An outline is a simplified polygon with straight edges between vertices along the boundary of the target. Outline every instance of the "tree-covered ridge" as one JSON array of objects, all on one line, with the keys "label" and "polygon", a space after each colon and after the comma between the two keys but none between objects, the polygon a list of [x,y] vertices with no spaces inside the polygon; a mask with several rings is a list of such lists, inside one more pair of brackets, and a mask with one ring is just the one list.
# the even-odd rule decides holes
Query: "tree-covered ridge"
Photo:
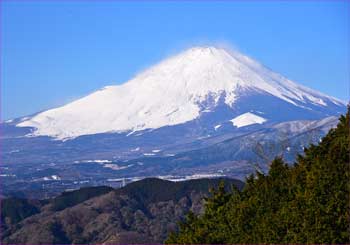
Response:
[{"label": "tree-covered ridge", "polygon": [[330,130],[318,146],[312,145],[306,149],[304,155],[299,157],[293,166],[289,166],[280,158],[276,158],[272,163],[268,174],[257,173],[248,178],[244,189],[240,191],[234,188],[232,192],[226,192],[224,188],[220,187],[213,192],[213,196],[207,200],[204,214],[199,216],[189,213],[186,220],[180,224],[179,232],[171,234],[166,243],[189,244],[193,243],[212,244],[265,243],[306,243],[310,244],[331,243],[350,243],[350,213],[349,202],[350,186],[349,179],[350,175],[349,150],[349,108],[346,116],[341,116],[337,128]]},{"label": "tree-covered ridge", "polygon": [[228,191],[232,184],[241,190],[245,184],[238,180],[226,178],[214,179],[198,179],[179,182],[175,182],[153,178],[148,178],[131,183],[122,188],[114,189],[105,186],[99,187],[88,187],[73,191],[63,193],[55,198],[42,200],[33,200],[10,198],[1,200],[1,244],[139,244],[143,243],[158,244],[163,242],[171,231],[176,230],[176,223],[185,217],[186,213],[190,210],[197,214],[203,211],[203,198],[209,195],[209,189],[218,187],[220,183],[224,182],[224,187]]}]

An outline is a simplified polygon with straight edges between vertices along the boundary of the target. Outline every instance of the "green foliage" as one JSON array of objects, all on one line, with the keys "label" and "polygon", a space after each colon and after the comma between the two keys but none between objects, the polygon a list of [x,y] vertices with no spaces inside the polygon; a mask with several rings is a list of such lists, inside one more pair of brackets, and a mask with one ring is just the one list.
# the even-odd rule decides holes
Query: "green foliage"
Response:
[{"label": "green foliage", "polygon": [[154,178],[148,178],[141,181],[134,182],[129,184],[123,188],[117,189],[114,191],[119,195],[123,194],[130,196],[134,198],[144,205],[154,202],[158,202],[172,200],[177,201],[185,196],[189,196],[193,191],[207,193],[210,188],[217,187],[223,180],[226,186],[224,187],[228,189],[230,185],[234,185],[238,188],[242,188],[244,184],[243,182],[238,180],[232,179],[199,179],[173,183],[175,182],[169,181]]},{"label": "green foliage", "polygon": [[246,184],[242,192],[236,189],[232,192],[227,192],[221,185],[206,202],[206,208],[204,214],[197,216],[192,213],[188,215],[187,219],[180,224],[179,232],[170,234],[166,242],[172,244],[210,244],[265,243],[306,243],[310,244],[331,243],[349,243],[350,228],[349,197],[350,193],[349,132],[349,110],[346,116],[341,116],[337,128],[330,131],[318,146],[312,145],[306,150],[304,156],[299,156],[294,166],[287,166],[280,157],[271,162],[269,173],[265,175],[258,173],[247,178]]}]

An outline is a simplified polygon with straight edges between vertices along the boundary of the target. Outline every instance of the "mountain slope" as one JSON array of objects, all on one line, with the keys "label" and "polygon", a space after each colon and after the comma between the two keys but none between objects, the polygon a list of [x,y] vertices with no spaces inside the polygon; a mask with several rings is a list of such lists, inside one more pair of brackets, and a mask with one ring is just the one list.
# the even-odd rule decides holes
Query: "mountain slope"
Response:
[{"label": "mountain slope", "polygon": [[[169,232],[177,229],[176,222],[183,218],[186,212],[190,210],[200,213],[203,205],[203,197],[208,195],[210,187],[216,188],[220,181],[224,181],[228,190],[233,185],[242,190],[243,182],[231,179],[205,179],[180,182],[173,182],[151,178],[132,183],[123,188],[114,190],[99,196],[85,200],[86,190],[78,190],[72,193],[68,193],[73,199],[82,201],[72,206],[67,198],[61,196],[47,201],[41,208],[41,212],[12,225],[2,232],[2,244],[14,243],[35,244],[81,244],[86,243],[101,244],[162,243]],[[52,208],[58,200],[63,200],[66,208],[57,210]],[[96,188],[90,188],[89,191],[96,192]],[[7,213],[3,214],[6,218]]]},{"label": "mountain slope", "polygon": [[199,47],[190,49],[163,61],[138,75],[122,85],[106,87],[94,93],[61,107],[1,123],[2,157],[1,173],[0,177],[5,195],[22,197],[45,198],[70,189],[87,186],[106,185],[119,186],[123,177],[130,181],[146,177],[158,177],[168,179],[185,179],[206,176],[226,176],[242,179],[257,169],[264,172],[268,170],[270,160],[276,155],[282,155],[291,164],[297,155],[303,153],[303,147],[318,143],[328,130],[336,125],[335,117],[347,109],[341,101],[297,84],[272,71],[255,61],[239,53],[211,47]]},{"label": "mountain slope", "polygon": [[[249,131],[241,135],[220,138],[220,136],[205,139],[207,146],[203,145],[198,149],[189,150],[190,145],[187,146],[188,150],[177,154],[173,156],[162,156],[143,157],[130,160],[124,164],[133,166],[123,173],[126,177],[130,174],[141,173],[145,174],[155,172],[160,175],[164,174],[180,175],[199,174],[209,173],[213,174],[217,173],[234,177],[234,178],[243,179],[256,170],[268,172],[270,162],[277,156],[281,156],[290,163],[294,161],[296,156],[303,153],[304,148],[312,144],[318,144],[320,140],[331,128],[335,127],[338,121],[337,117],[331,117],[318,121],[297,121],[285,122],[272,125],[267,128],[258,129],[251,132]],[[136,164],[140,162],[144,163],[141,167]]]},{"label": "mountain slope", "polygon": [[239,128],[235,131],[232,122],[221,123],[219,128],[201,131],[203,127],[196,128],[196,123],[192,128],[185,125],[167,127],[135,134],[128,136],[121,134],[109,134],[89,135],[66,141],[51,140],[47,137],[29,137],[5,135],[0,136],[3,143],[1,173],[2,193],[7,196],[42,198],[53,196],[68,189],[75,189],[81,187],[95,185],[104,185],[119,186],[123,178],[130,181],[146,177],[156,176],[167,179],[183,179],[208,176],[227,176],[242,179],[256,170],[268,172],[269,163],[276,155],[283,156],[289,163],[293,163],[298,154],[303,154],[303,149],[311,144],[318,144],[321,137],[337,124],[337,117],[330,117],[320,120],[302,120],[283,122],[273,124],[251,125]]},{"label": "mountain slope", "polygon": [[[35,127],[34,136],[47,135],[59,139],[72,138],[84,135],[111,132],[132,132],[147,129],[152,129],[185,123],[200,117],[209,112],[217,112],[212,117],[228,120],[247,112],[257,109],[253,102],[262,99],[266,102],[262,111],[267,121],[280,119],[266,103],[273,104],[271,100],[275,100],[276,104],[283,104],[282,107],[288,107],[286,114],[293,115],[293,119],[305,119],[302,114],[308,114],[315,119],[343,111],[345,105],[338,100],[297,84],[269,70],[257,62],[237,52],[229,52],[223,49],[211,47],[200,47],[187,50],[156,65],[143,72],[124,84],[117,86],[109,86],[80,99],[61,107],[42,112],[17,124],[20,127]],[[247,98],[252,101],[250,108],[240,108],[243,101]],[[225,109],[231,118],[224,118],[220,109]]]}]

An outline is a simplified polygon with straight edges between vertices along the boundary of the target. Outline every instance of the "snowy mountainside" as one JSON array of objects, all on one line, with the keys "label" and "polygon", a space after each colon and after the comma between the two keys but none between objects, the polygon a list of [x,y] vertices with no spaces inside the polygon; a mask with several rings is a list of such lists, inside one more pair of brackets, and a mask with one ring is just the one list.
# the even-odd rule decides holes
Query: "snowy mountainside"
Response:
[{"label": "snowy mountainside", "polygon": [[[252,106],[256,99],[275,100],[269,104],[282,104],[288,107],[287,114],[294,115],[293,119],[306,119],[302,114],[307,114],[316,119],[342,112],[345,106],[341,101],[297,84],[270,70],[248,57],[237,52],[229,52],[224,49],[211,47],[197,47],[185,51],[158,64],[148,69],[122,85],[106,87],[87,96],[63,106],[39,113],[17,124],[18,127],[30,127],[34,128],[33,136],[50,136],[59,139],[75,138],[79,136],[110,132],[133,132],[142,130],[182,124],[198,119],[208,113],[213,117],[218,118],[222,117],[225,121],[255,109],[254,106],[241,110],[243,100],[248,100]],[[275,118],[275,109],[268,106],[259,109],[265,113],[265,121],[283,121],[283,118]],[[226,114],[219,113],[219,108],[224,108]]]},{"label": "snowy mountainside", "polygon": [[204,173],[228,175],[243,180],[246,176],[257,171],[267,172],[269,168],[269,163],[277,156],[282,156],[288,163],[292,164],[298,154],[303,154],[303,149],[311,144],[318,144],[321,139],[329,130],[337,125],[338,121],[337,117],[329,117],[322,120],[314,120],[294,121],[275,124],[271,127],[263,128],[240,135],[230,136],[225,139],[222,138],[215,143],[215,137],[206,140],[211,140],[213,144],[197,149],[181,152],[172,156],[157,156],[145,158],[139,158],[128,161],[128,165],[133,165],[134,167],[124,174],[136,173],[138,167],[136,163],[143,162],[142,172],[155,172],[159,174],[166,174],[178,175],[192,173]]},{"label": "snowy mountainside", "polygon": [[138,179],[147,176],[159,176],[163,178],[184,179],[191,175],[210,176],[227,176],[244,179],[246,175],[258,170],[267,172],[269,160],[280,154],[291,164],[298,154],[302,154],[303,148],[311,143],[317,144],[322,136],[331,128],[336,126],[338,116],[346,111],[346,105],[339,100],[297,84],[272,71],[255,61],[239,53],[211,47],[199,47],[187,50],[148,69],[122,85],[106,87],[87,96],[60,107],[1,123],[2,159],[0,179],[6,192],[44,189],[50,192],[58,192],[83,186],[100,185],[117,185],[121,178]]}]

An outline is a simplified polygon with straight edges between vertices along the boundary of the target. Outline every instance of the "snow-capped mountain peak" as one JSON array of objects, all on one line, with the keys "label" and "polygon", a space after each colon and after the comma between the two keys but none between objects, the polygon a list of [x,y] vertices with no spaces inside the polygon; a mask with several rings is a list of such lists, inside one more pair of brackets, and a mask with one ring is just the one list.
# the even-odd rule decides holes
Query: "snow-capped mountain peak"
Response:
[{"label": "snow-capped mountain peak", "polygon": [[151,128],[156,128],[184,123],[199,118],[206,105],[215,108],[221,101],[233,110],[242,94],[250,93],[263,94],[277,98],[296,107],[310,109],[309,105],[320,107],[326,107],[330,104],[343,106],[342,102],[333,98],[297,84],[271,71],[252,59],[235,51],[231,52],[221,48],[209,47],[195,47],[167,59],[139,74],[129,81],[121,85],[106,87],[87,96],[63,106],[40,113],[18,124],[19,127],[36,127],[34,135],[48,135],[60,139],[76,137],[82,135],[109,132],[136,131]]}]

